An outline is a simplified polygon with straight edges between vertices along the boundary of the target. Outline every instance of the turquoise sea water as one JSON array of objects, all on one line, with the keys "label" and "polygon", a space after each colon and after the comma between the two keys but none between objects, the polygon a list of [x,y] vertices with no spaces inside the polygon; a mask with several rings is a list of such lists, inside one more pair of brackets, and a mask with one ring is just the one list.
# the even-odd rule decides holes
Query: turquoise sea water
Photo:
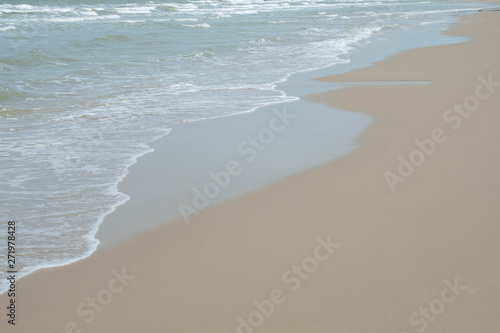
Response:
[{"label": "turquoise sea water", "polygon": [[172,127],[181,123],[254,111],[259,106],[296,100],[275,87],[292,74],[349,62],[350,54],[383,33],[451,20],[450,15],[466,13],[484,7],[462,1],[367,1],[300,0],[278,1],[245,0],[156,1],[68,1],[10,1],[0,4],[0,199],[3,220],[18,220],[20,270],[25,274],[39,268],[66,264],[87,256],[99,245],[94,235],[104,216],[129,198],[118,191],[117,185],[137,158],[150,151],[149,143],[167,135]]}]

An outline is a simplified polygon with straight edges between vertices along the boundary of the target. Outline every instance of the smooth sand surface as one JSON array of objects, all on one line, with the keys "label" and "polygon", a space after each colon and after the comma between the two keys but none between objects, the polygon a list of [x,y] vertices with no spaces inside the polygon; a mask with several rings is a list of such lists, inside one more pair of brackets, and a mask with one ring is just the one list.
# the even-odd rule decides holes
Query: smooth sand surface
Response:
[{"label": "smooth sand surface", "polygon": [[[447,33],[472,38],[464,43],[406,51],[372,67],[329,78],[336,81],[419,80],[431,81],[429,85],[378,86],[357,86],[309,97],[340,108],[373,115],[376,120],[359,139],[360,148],[329,164],[305,172],[243,197],[205,210],[195,224],[173,223],[106,251],[100,251],[88,259],[66,267],[41,271],[19,281],[17,326],[7,328],[5,317],[0,323],[0,332],[173,332],[237,332],[238,316],[248,322],[248,315],[257,310],[254,301],[264,304],[268,317],[254,313],[250,318],[255,327],[240,332],[357,332],[455,332],[499,333],[500,329],[500,177],[500,87],[478,88],[480,76],[500,83],[500,12],[489,12],[466,16]],[[387,172],[398,173],[399,155],[407,159],[417,148],[415,141],[430,138],[437,129],[440,142],[435,149],[392,193],[383,175]],[[455,130],[458,120],[447,122],[442,118],[446,110],[464,102],[474,110]],[[329,237],[341,246],[325,250],[316,239]],[[112,270],[122,271],[135,279],[121,282],[115,278]],[[306,267],[294,275],[290,270],[293,264]],[[97,298],[94,310],[85,302]],[[475,93],[483,99],[475,106]],[[6,304],[6,296],[1,295],[0,304]],[[272,310],[269,299],[277,301]]]},{"label": "smooth sand surface", "polygon": [[[181,216],[179,206],[183,204],[194,207],[193,202],[202,202],[196,195],[197,191],[204,192],[207,184],[214,184],[214,177],[223,185],[215,189],[216,196],[206,197],[206,203],[215,204],[246,193],[295,173],[329,162],[355,148],[353,142],[372,120],[368,115],[332,109],[328,106],[320,103],[310,103],[302,100],[278,105],[271,105],[250,113],[183,124],[175,127],[168,136],[151,145],[155,152],[142,157],[138,163],[129,168],[129,174],[119,185],[119,192],[130,194],[130,200],[105,218],[96,236],[101,242],[100,249],[113,246],[140,233],[165,224],[165,220]],[[239,173],[225,177],[227,166],[230,161],[237,163]],[[258,150],[248,138],[256,138],[262,150]],[[188,218],[195,224],[199,219],[196,214]],[[262,143],[258,138],[265,138]]]}]

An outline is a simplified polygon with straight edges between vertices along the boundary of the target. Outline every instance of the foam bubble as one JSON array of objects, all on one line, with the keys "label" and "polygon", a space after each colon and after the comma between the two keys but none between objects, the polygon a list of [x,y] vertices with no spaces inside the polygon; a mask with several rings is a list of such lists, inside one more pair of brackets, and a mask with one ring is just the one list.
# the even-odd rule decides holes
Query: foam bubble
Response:
[{"label": "foam bubble", "polygon": [[207,23],[201,23],[199,24],[195,24],[191,25],[187,24],[182,24],[181,26],[185,27],[194,28],[210,28],[210,25]]},{"label": "foam bubble", "polygon": [[98,16],[76,17],[64,17],[48,18],[42,19],[43,21],[50,22],[58,23],[69,22],[78,22],[96,20],[107,20],[120,19],[120,15],[103,15],[102,16]]},{"label": "foam bubble", "polygon": [[0,31],[4,31],[15,30],[16,28],[16,27],[12,25],[7,25],[9,26],[0,27]]}]

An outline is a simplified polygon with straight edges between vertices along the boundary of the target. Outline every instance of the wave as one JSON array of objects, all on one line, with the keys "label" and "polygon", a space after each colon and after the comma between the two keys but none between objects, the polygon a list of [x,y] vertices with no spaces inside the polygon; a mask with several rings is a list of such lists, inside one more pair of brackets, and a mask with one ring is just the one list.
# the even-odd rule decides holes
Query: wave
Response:
[{"label": "wave", "polygon": [[11,25],[6,25],[8,26],[0,27],[0,31],[4,31],[15,30],[16,28],[15,26]]},{"label": "wave", "polygon": [[145,6],[141,7],[120,7],[115,9],[118,13],[123,14],[149,14],[153,11],[157,9],[157,7],[155,6]]},{"label": "wave", "polygon": [[180,25],[184,27],[195,28],[210,28],[210,25],[207,23],[201,23],[199,24],[191,24],[193,25],[185,24]]}]

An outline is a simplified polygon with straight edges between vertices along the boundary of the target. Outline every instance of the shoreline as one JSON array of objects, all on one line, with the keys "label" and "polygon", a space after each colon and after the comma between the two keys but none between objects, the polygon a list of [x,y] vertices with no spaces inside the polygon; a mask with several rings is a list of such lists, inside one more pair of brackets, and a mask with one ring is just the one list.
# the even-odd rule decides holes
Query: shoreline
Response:
[{"label": "shoreline", "polygon": [[[183,184],[174,184],[175,191],[157,188],[154,180],[141,187],[136,185],[147,177],[148,171],[141,170],[144,164],[155,174],[183,174],[190,166],[175,162],[175,167],[160,172],[156,166],[171,164],[172,160],[187,158],[194,160],[201,155],[217,157],[219,163],[223,155],[224,161],[237,160],[240,165],[245,165],[245,161],[238,160],[241,156],[227,154],[228,149],[235,152],[240,144],[247,139],[243,135],[236,139],[237,134],[230,132],[225,139],[232,140],[232,146],[221,140],[213,140],[203,148],[193,149],[187,142],[191,136],[197,140],[204,140],[220,131],[227,131],[227,128],[243,128],[249,135],[253,135],[266,126],[267,116],[273,112],[291,107],[293,114],[312,108],[310,102],[300,98],[306,95],[340,88],[344,85],[332,86],[330,82],[321,82],[318,78],[325,75],[336,74],[367,66],[372,62],[380,61],[403,50],[428,46],[458,43],[462,39],[458,37],[444,36],[440,33],[459,18],[450,16],[447,20],[436,23],[431,27],[421,26],[401,31],[394,31],[375,37],[368,46],[356,47],[355,53],[346,64],[341,63],[322,68],[289,74],[284,80],[276,83],[276,90],[283,91],[287,96],[299,98],[294,101],[274,103],[256,108],[254,111],[190,122],[174,126],[168,135],[150,144],[153,153],[141,156],[140,163],[129,168],[140,176],[131,176],[136,180],[125,179],[119,185],[119,192],[133,195],[139,190],[141,195],[149,189],[154,189],[155,195],[148,195],[136,209],[147,204],[153,208],[161,206],[158,199],[162,197],[163,202],[174,202],[178,205],[189,202],[178,202],[177,198],[183,196],[188,200],[193,198],[186,198],[186,193],[213,180],[207,176],[209,172],[225,168],[220,166],[200,170],[194,169],[189,173],[199,180],[191,183],[184,177]],[[293,156],[281,156],[274,162],[270,160],[266,161],[267,165],[278,164],[283,170],[266,179],[252,178],[251,173],[244,183],[231,184],[228,188],[220,189],[222,194],[213,199],[208,198],[212,206],[273,184],[292,175],[329,162],[357,148],[356,139],[369,125],[372,120],[363,116],[361,118],[354,113],[341,110],[334,110],[321,104],[316,104],[313,111],[326,121],[337,120],[356,124],[347,129],[333,127],[329,129],[342,134],[334,139],[340,142],[335,144],[334,150],[325,160],[323,151],[332,148],[326,144],[318,149],[316,154],[308,156],[305,163]],[[170,209],[152,216],[151,211],[146,212],[148,219],[157,219],[149,227],[147,222],[141,230],[133,228],[117,238],[115,230],[124,228],[121,221],[132,213],[132,209],[127,209],[128,202],[120,206],[100,224],[96,236],[100,242],[99,248],[107,248],[130,238],[131,235],[140,234],[163,225],[165,220],[172,220],[181,216],[179,209]],[[408,37],[418,36],[415,40],[402,46],[393,46],[389,41],[393,38],[401,41]],[[300,130],[292,129],[295,135],[302,135],[301,141],[307,139]],[[212,146],[223,146],[225,149],[213,150]],[[365,50],[370,54],[369,61],[363,54]],[[302,126],[315,126],[311,123]],[[278,137],[277,141],[287,140]],[[297,150],[298,155],[304,151]],[[417,38],[426,35],[425,39]]]},{"label": "shoreline", "polygon": [[[254,201],[258,202],[262,205],[266,205],[260,198],[260,193],[265,192],[276,192],[275,187],[288,187],[290,186],[283,183],[290,183],[300,178],[308,178],[310,174],[317,173],[319,169],[328,169],[328,166],[332,164],[341,164],[348,163],[354,159],[356,159],[352,156],[356,154],[359,155],[359,150],[353,154],[349,154],[340,160],[336,160],[328,165],[315,168],[312,169],[291,177],[294,180],[287,179],[266,187],[255,192],[250,193],[246,195],[249,201]],[[199,228],[198,226],[196,231],[191,232],[186,230],[178,230],[172,233],[167,239],[172,240],[173,243],[178,245],[180,240],[187,239],[197,238],[199,243],[200,241],[203,247],[202,232],[208,232],[221,227],[219,222],[215,225],[212,225],[203,221]],[[337,80],[360,81],[358,77],[364,77],[364,81],[369,81],[375,77],[375,80],[380,80],[381,72],[386,73],[389,71],[385,68],[382,69],[384,70],[380,72],[369,73],[373,70],[368,70],[368,75],[366,69],[361,69],[357,72],[353,74],[347,74],[343,76],[337,76]],[[209,219],[211,215],[217,215],[222,210],[224,210],[224,207],[233,206],[232,210],[234,213],[234,206],[246,207],[248,205],[239,201],[242,201],[237,199],[233,199],[228,202],[224,203],[219,206],[211,207],[207,208],[206,213],[205,210],[202,214]],[[350,90],[354,92],[349,94],[349,98],[345,97],[343,98],[337,93],[333,93],[336,99],[335,106],[340,105],[342,106],[351,104],[355,95],[360,93],[358,92],[364,88],[360,87],[355,87],[353,88],[346,88],[342,89],[342,93],[344,94],[346,90]],[[115,249],[108,250],[106,254],[101,255],[108,258],[120,258],[119,253],[124,249],[130,249],[134,244],[137,245],[142,243],[136,240],[130,242],[126,245],[121,245]],[[22,286],[21,290],[30,290],[34,291],[38,289],[34,288],[41,285],[37,282],[35,282],[36,278],[31,278],[31,274],[28,280],[26,277],[26,281],[22,280],[20,283]],[[101,270],[108,265],[96,262],[100,260],[93,255],[89,260],[84,260],[82,264],[84,266],[92,267],[92,265],[97,265]],[[369,136],[366,132],[371,132],[373,128],[378,125],[371,124],[369,131],[364,131],[361,137],[363,144],[366,144],[366,139],[363,139]],[[37,275],[41,277],[43,276],[47,277],[51,275],[55,270],[46,270]],[[412,85],[411,87],[401,88],[395,88],[399,91],[403,93],[410,89],[416,89]],[[302,247],[302,253],[308,253],[307,249],[311,246],[310,241],[308,245]],[[332,98],[332,93],[328,93],[328,97],[317,97],[320,101],[325,102],[325,99],[321,98]],[[404,71],[402,75],[406,81],[408,77],[413,78],[412,74],[404,73]],[[68,272],[73,269],[72,265],[66,266],[62,269]],[[145,239],[150,238],[150,236],[143,235],[139,236],[139,240],[145,241]],[[149,248],[152,252],[155,245],[148,244],[145,248]],[[384,87],[372,87],[372,89],[380,90],[384,90]],[[360,150],[367,151],[367,146],[362,145]],[[293,224],[297,227],[302,227],[298,221]],[[304,230],[302,231],[310,236],[311,236],[310,231]],[[356,105],[356,107],[362,108],[364,111],[365,105],[360,106]],[[403,55],[400,56],[405,58],[405,54],[413,51],[408,52],[403,52]],[[322,229],[327,225],[322,225],[321,227],[317,226],[316,227]],[[394,61],[393,56],[388,62]],[[298,240],[297,235],[294,235],[294,238]],[[89,272],[85,275],[90,278]],[[174,260],[174,258],[169,258],[180,264],[179,262]],[[157,246],[158,239],[154,242]],[[269,244],[268,250],[272,249]],[[312,240],[316,239],[313,236],[311,239]],[[82,273],[81,268],[79,268],[80,273]],[[375,144],[374,144],[371,145],[372,149]],[[105,262],[107,259],[101,259]],[[423,76],[421,77],[415,77],[418,78],[424,78]],[[27,286],[32,283],[31,287]],[[350,108],[346,106],[346,110]],[[166,246],[164,247],[168,248],[171,246]],[[95,253],[95,254],[99,253],[99,250]],[[261,285],[259,289],[263,289]],[[260,250],[261,253],[266,253]],[[393,82],[397,80],[392,79]],[[274,196],[267,196],[268,198]],[[124,261],[128,261],[127,260],[123,258]],[[458,43],[453,45],[459,45]],[[399,70],[397,73],[401,73]],[[324,188],[322,191],[326,191]],[[170,229],[165,227],[164,229]],[[196,233],[194,235],[190,233]],[[196,245],[200,247],[200,244]],[[122,250],[118,250],[119,247]],[[181,272],[177,272],[178,275]],[[26,294],[26,291],[22,292]],[[35,317],[39,316],[35,314]],[[394,56],[397,58],[399,56]],[[380,66],[377,65],[373,67]],[[162,235],[164,232],[162,230]],[[186,266],[185,268],[189,270]],[[80,276],[80,280],[82,279]]]},{"label": "shoreline", "polygon": [[[283,82],[278,83],[276,89],[284,91],[290,96],[302,96],[320,91],[327,91],[333,88],[338,89],[343,85],[332,86],[315,78],[330,74],[335,74],[366,66],[375,61],[379,61],[402,50],[434,45],[439,45],[459,42],[460,38],[439,35],[437,30],[442,31],[452,22],[457,20],[454,13],[448,17],[446,21],[434,23],[430,29],[426,26],[414,27],[408,30],[387,32],[374,38],[368,46],[355,46],[356,50],[347,64],[337,64],[323,68],[290,74]],[[158,214],[154,223],[144,228],[134,228],[134,223],[129,223],[120,237],[115,230],[124,230],[120,219],[127,218],[130,211],[121,213],[123,206],[127,207],[130,193],[133,197],[138,187],[118,191],[117,192],[128,197],[127,201],[111,209],[113,213],[108,213],[95,228],[96,249],[88,251],[89,255],[83,255],[80,259],[60,265],[37,268],[25,276],[42,269],[62,267],[76,263],[87,258],[101,249],[113,246],[119,242],[125,241],[135,234],[140,234],[162,225],[164,219],[173,219],[179,216],[179,212],[162,212]],[[336,129],[334,131],[343,132],[341,139],[335,138],[338,142],[343,140],[344,147],[336,147],[337,151],[322,161],[323,155],[322,151],[329,146],[318,149],[318,154],[307,159],[315,162],[306,163],[297,167],[293,167],[303,162],[291,159],[288,165],[293,166],[290,170],[282,172],[259,184],[246,185],[238,191],[229,191],[228,195],[222,195],[218,200],[210,200],[212,204],[216,204],[272,184],[291,175],[326,163],[357,147],[351,144],[362,131],[361,126],[369,126],[369,119],[360,119],[358,125],[349,130],[353,135],[349,137],[346,130]],[[280,106],[296,103],[307,103],[305,104],[295,104],[297,109],[308,109],[310,103],[303,101],[282,102],[258,108],[251,112],[206,119],[174,126],[173,129],[183,131],[184,127],[189,127],[190,124],[238,116],[243,116],[257,112],[263,113]],[[149,159],[151,151],[136,158],[134,163],[127,168],[127,174],[120,182],[117,188],[121,187],[126,183],[131,169],[141,168],[143,158]],[[176,139],[168,145],[163,142],[172,139],[170,133],[147,145],[155,154],[153,147],[162,149],[166,146],[175,146]],[[345,115],[347,119],[354,114],[340,110],[338,120],[342,121]],[[164,201],[175,201],[175,195],[179,196],[179,192],[164,196]],[[315,110],[323,108],[325,113],[331,113],[328,107],[321,105],[316,105]],[[388,42],[392,39],[397,39],[399,45],[395,46]],[[239,121],[235,127],[246,126],[245,121]],[[410,43],[404,41],[414,36],[418,37]],[[148,196],[151,202],[155,201],[155,196]],[[158,162],[158,158],[156,163],[169,163],[165,159]],[[203,139],[204,134],[193,133]],[[418,39],[423,35],[427,36],[425,40]],[[369,57],[362,55],[362,53],[370,53]],[[201,152],[192,152],[193,157]],[[150,188],[156,186],[152,181]],[[174,173],[183,170],[178,168]],[[186,139],[180,139],[181,144]],[[192,184],[187,187],[196,187]],[[470,8],[463,11],[471,11]],[[206,133],[210,132],[202,129]]]}]

